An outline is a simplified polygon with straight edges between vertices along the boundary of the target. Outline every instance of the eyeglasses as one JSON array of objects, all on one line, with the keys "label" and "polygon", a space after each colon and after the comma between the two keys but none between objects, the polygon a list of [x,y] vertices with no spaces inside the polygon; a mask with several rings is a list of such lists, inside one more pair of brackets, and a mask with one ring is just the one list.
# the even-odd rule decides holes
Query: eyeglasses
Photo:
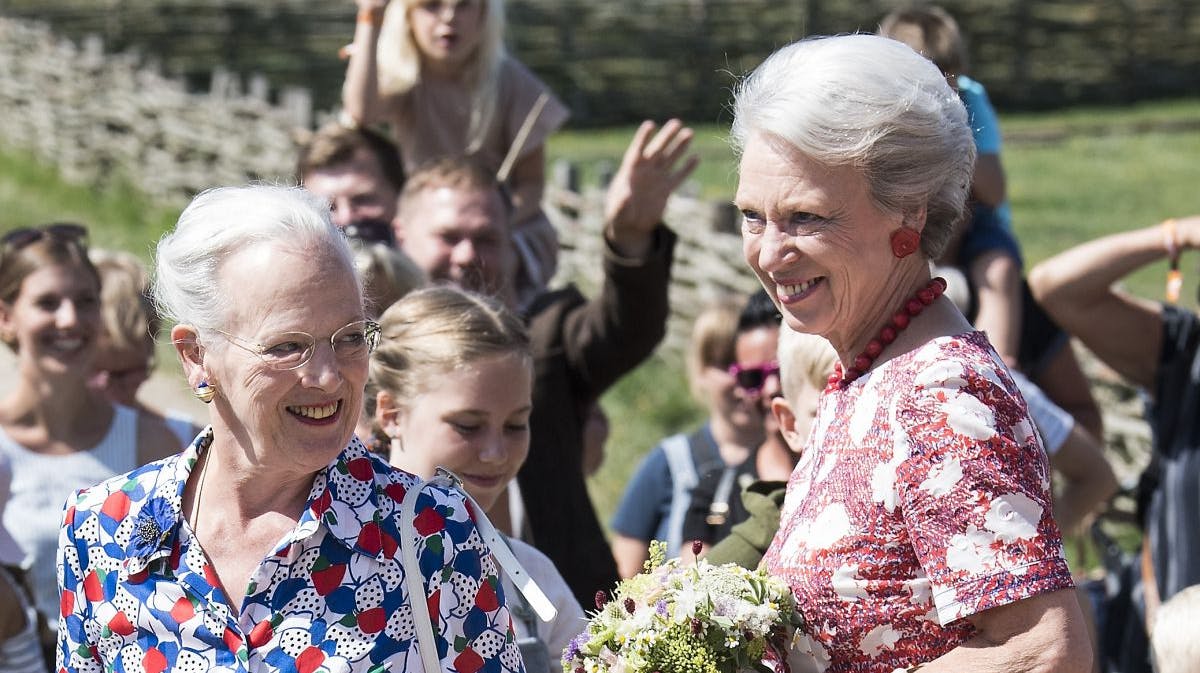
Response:
[{"label": "eyeglasses", "polygon": [[[274,336],[265,343],[254,342],[217,329],[216,331],[226,337],[234,345],[258,356],[266,366],[278,370],[292,370],[303,366],[311,359],[318,341],[314,336],[303,332],[287,332]],[[329,341],[336,357],[342,361],[352,361],[367,357],[378,345],[380,338],[380,325],[370,320],[353,322],[334,332]]]},{"label": "eyeglasses", "polygon": [[761,391],[769,377],[779,375],[780,368],[777,360],[763,364],[746,366],[735,363],[730,365],[726,371],[735,378],[735,385],[748,393],[754,394]]},{"label": "eyeglasses", "polygon": [[79,242],[87,237],[87,228],[81,225],[70,223],[54,223],[32,228],[18,228],[4,234],[0,241],[5,247],[14,250],[19,250],[44,238],[51,238],[61,241]]}]

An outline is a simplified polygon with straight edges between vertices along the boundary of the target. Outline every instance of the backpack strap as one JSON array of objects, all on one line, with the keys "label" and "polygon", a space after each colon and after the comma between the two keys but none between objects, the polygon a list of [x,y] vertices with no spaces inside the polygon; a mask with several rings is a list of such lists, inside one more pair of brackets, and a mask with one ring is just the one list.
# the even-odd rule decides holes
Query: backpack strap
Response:
[{"label": "backpack strap", "polygon": [[672,498],[668,518],[668,527],[667,552],[669,556],[678,556],[682,543],[682,531],[684,519],[690,504],[690,496],[699,479],[688,435],[678,434],[664,439],[661,445],[666,457],[672,480]]},{"label": "backpack strap", "polygon": [[557,610],[512,553],[502,536],[494,527],[478,503],[462,488],[460,479],[445,468],[438,467],[435,476],[408,489],[401,503],[400,519],[401,555],[418,644],[418,648],[426,673],[441,671],[436,644],[434,627],[428,609],[426,587],[417,556],[417,540],[420,536],[414,525],[417,502],[422,491],[431,484],[458,491],[472,508],[477,529],[481,537],[504,572],[512,581],[541,619],[548,622],[556,616]]}]

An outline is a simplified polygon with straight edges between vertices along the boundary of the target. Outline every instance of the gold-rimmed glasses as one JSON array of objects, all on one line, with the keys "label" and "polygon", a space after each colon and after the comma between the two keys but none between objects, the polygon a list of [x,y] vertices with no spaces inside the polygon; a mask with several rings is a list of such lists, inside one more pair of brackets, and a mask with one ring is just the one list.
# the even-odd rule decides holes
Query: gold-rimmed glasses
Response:
[{"label": "gold-rimmed glasses", "polygon": [[[311,359],[318,342],[317,338],[305,332],[287,332],[272,336],[264,344],[243,338],[218,329],[214,329],[234,345],[258,356],[265,365],[275,370],[292,370],[303,366]],[[380,326],[373,321],[363,320],[350,323],[335,331],[328,339],[337,359],[344,362],[366,358],[378,345],[380,337]]]}]

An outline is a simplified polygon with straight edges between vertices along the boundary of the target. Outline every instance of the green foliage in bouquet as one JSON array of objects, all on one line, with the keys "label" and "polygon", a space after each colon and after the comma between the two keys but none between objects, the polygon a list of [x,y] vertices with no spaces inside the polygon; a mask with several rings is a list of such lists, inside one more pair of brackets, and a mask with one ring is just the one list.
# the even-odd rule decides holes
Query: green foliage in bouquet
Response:
[{"label": "green foliage in bouquet", "polygon": [[759,570],[750,571],[734,564],[712,565],[701,559],[695,566],[682,564],[678,559],[665,560],[665,543],[654,542],[643,573],[618,583],[612,600],[598,606],[585,631],[573,639],[563,654],[564,671],[575,673],[729,673],[765,669],[761,662],[770,647],[780,652],[788,646],[802,622],[788,584]]}]

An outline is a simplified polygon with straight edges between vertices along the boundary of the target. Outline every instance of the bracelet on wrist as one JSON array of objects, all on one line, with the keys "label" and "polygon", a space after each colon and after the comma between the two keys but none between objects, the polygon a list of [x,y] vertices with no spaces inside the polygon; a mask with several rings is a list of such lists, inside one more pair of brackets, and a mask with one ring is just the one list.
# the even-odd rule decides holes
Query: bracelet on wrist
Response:
[{"label": "bracelet on wrist", "polygon": [[1179,266],[1180,248],[1178,244],[1178,234],[1175,218],[1169,218],[1162,223],[1164,242],[1169,261],[1169,268],[1166,281],[1165,293],[1167,302],[1174,303],[1178,301],[1182,286],[1182,276]]}]

